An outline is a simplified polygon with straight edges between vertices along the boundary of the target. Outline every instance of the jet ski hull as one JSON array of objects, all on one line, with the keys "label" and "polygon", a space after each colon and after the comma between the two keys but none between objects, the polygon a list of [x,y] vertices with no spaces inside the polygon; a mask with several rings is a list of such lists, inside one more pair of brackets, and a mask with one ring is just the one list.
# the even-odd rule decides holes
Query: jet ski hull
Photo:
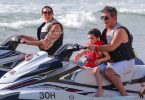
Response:
[{"label": "jet ski hull", "polygon": [[[47,53],[43,51],[37,53],[33,55],[32,59],[28,61],[24,61],[20,64],[18,65],[1,77],[0,82],[0,98],[3,100],[9,100],[9,97],[14,98],[12,97],[17,98],[14,100],[140,100],[139,96],[138,95],[139,90],[141,87],[140,83],[145,81],[141,79],[143,79],[145,75],[145,65],[136,65],[136,67],[130,72],[126,73],[126,75],[123,79],[122,81],[129,94],[129,96],[121,96],[118,90],[109,82],[103,78],[103,88],[104,92],[102,97],[96,97],[96,93],[98,88],[95,77],[92,73],[90,69],[81,70],[81,66],[69,60],[68,59],[74,51],[78,51],[80,50],[80,46],[71,44],[68,44],[61,48],[60,49],[53,57],[48,57]],[[69,54],[69,56],[66,55]]]},{"label": "jet ski hull", "polygon": [[[69,92],[58,90],[25,90],[27,91],[23,90],[22,92],[18,92],[16,91],[12,93],[10,91],[9,94],[5,94],[2,96],[0,96],[0,100],[140,100],[140,98],[137,96],[119,96],[117,95],[113,97],[98,97],[88,96],[77,94],[73,92]],[[145,99],[141,99],[143,100],[145,100]]]}]

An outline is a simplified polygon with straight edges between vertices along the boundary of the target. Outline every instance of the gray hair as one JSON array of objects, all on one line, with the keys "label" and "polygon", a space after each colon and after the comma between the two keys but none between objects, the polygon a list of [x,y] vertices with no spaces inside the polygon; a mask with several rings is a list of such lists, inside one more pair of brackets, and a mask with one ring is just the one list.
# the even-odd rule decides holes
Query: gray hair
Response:
[{"label": "gray hair", "polygon": [[111,16],[117,16],[117,11],[115,7],[109,6],[105,6],[102,11],[102,13],[109,12]]}]

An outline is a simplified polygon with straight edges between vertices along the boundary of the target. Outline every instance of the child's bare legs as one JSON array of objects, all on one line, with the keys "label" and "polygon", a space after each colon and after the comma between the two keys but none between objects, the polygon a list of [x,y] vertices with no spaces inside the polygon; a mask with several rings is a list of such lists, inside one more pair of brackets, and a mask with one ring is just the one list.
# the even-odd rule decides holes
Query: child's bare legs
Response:
[{"label": "child's bare legs", "polygon": [[97,66],[94,71],[96,78],[98,86],[98,90],[96,96],[102,96],[103,92],[102,84],[102,80],[99,68],[97,67],[99,66]]}]

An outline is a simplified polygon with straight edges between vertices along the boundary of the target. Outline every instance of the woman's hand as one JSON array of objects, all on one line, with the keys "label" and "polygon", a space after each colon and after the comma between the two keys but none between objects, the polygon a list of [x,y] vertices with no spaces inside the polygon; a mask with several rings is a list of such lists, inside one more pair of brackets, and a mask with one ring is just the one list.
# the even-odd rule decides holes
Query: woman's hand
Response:
[{"label": "woman's hand", "polygon": [[26,44],[27,40],[23,38],[21,38],[20,43],[25,44]]}]

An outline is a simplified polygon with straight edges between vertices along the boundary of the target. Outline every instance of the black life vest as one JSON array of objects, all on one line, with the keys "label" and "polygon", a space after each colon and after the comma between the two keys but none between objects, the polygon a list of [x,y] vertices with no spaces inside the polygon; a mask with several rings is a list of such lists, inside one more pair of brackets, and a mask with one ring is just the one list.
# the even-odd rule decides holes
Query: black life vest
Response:
[{"label": "black life vest", "polygon": [[[109,61],[116,62],[117,62],[125,60],[129,60],[135,58],[135,54],[132,47],[133,37],[130,33],[126,27],[122,26],[121,26],[118,28],[116,29],[122,28],[126,30],[127,34],[129,39],[127,43],[123,43],[117,48],[113,51],[109,52],[110,56],[111,56],[111,60]],[[108,44],[107,39],[106,32],[107,34],[107,29],[105,29],[102,33],[101,40],[105,42],[107,44]]]},{"label": "black life vest", "polygon": [[[62,47],[63,41],[63,35],[64,34],[62,33],[59,39],[56,41],[55,42],[52,47],[51,47],[47,50],[45,50],[41,48],[39,48],[40,50],[48,52],[49,55],[53,55],[58,49],[61,45]],[[38,27],[37,32],[37,38],[40,40],[45,38],[46,34],[45,35],[43,34],[42,36],[41,31],[42,28],[45,24],[45,22],[43,23]],[[52,23],[50,26],[50,28],[49,28],[47,33],[48,33],[51,27],[55,24],[59,24],[61,26],[62,32],[63,32],[63,28],[61,24],[59,22],[54,22],[56,23]]]}]

